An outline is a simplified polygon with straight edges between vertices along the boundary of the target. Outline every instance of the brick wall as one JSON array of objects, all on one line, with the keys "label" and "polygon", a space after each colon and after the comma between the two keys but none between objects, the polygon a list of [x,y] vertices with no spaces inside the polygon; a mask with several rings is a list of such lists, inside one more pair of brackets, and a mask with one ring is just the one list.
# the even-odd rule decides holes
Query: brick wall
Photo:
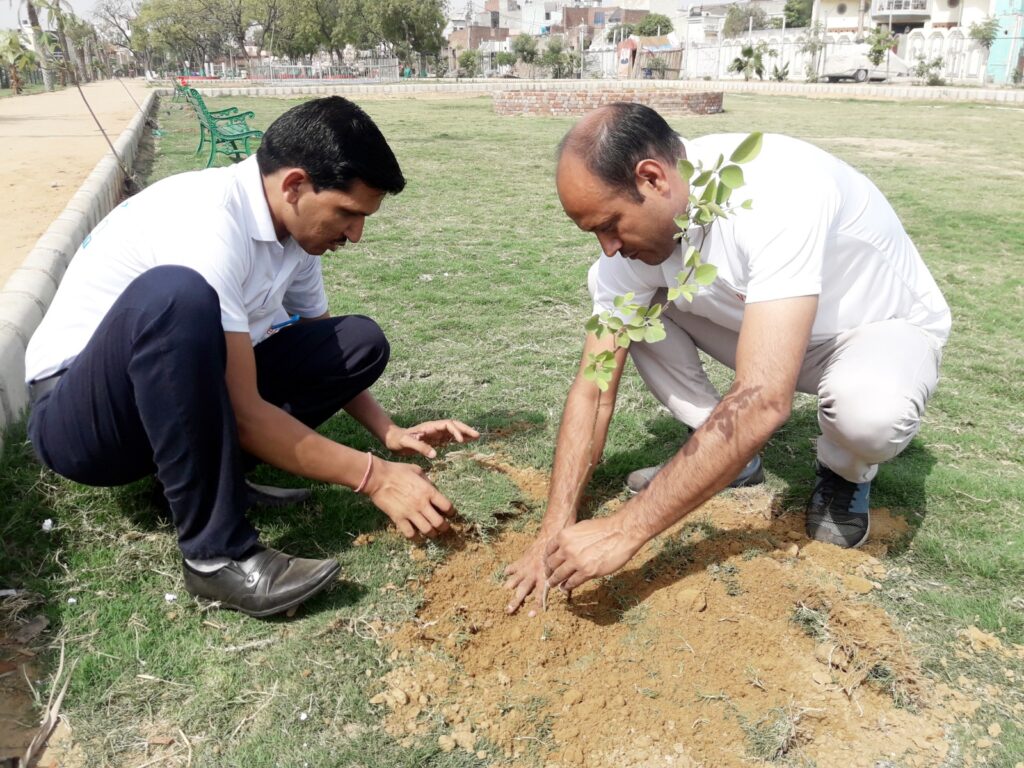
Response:
[{"label": "brick wall", "polygon": [[661,88],[619,88],[621,89],[555,90],[531,89],[492,92],[494,111],[500,115],[579,115],[606,104],[621,101],[645,104],[662,113],[714,114],[722,111],[723,95],[722,91],[696,92],[686,92]]}]

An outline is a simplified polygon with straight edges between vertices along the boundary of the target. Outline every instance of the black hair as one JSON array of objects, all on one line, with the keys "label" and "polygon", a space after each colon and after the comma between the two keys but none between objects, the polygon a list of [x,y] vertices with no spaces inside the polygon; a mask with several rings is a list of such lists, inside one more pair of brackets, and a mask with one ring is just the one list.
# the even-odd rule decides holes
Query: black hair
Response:
[{"label": "black hair", "polygon": [[338,95],[304,102],[281,115],[267,128],[257,153],[257,161],[262,175],[266,176],[284,167],[298,167],[307,172],[317,192],[323,188],[348,191],[357,179],[374,189],[385,193],[398,194],[405,187],[405,180],[397,160],[380,130],[369,116],[356,104]]},{"label": "black hair", "polygon": [[656,111],[642,104],[622,102],[616,102],[603,107],[601,118],[584,122],[570,130],[559,144],[557,154],[559,160],[567,150],[580,157],[589,171],[610,187],[641,202],[643,198],[636,189],[635,166],[644,159],[655,159],[674,164],[685,156],[685,150],[679,136]]}]

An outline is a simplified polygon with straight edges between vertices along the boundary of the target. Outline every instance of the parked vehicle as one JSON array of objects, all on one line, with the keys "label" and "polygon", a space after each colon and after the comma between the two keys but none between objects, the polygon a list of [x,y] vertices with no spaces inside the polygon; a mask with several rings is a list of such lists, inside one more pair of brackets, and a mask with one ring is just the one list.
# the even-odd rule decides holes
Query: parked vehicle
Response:
[{"label": "parked vehicle", "polygon": [[868,45],[843,45],[832,48],[827,54],[821,79],[831,82],[837,82],[841,80],[850,80],[860,83],[868,81],[882,81],[897,77],[908,77],[911,73],[910,65],[894,53],[889,52],[876,68],[867,57]]}]

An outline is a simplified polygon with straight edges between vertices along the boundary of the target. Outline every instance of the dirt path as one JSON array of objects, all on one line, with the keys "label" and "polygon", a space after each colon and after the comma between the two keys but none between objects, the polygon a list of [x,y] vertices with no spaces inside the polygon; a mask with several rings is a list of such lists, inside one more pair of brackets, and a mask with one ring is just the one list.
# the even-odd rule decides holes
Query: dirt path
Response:
[{"label": "dirt path", "polygon": [[[5,199],[3,233],[0,243],[0,287],[23,261],[37,240],[61,211],[98,162],[109,149],[76,89],[70,88],[58,92],[0,99],[0,144],[4,149],[0,157],[0,188]],[[90,104],[113,142],[126,127],[138,109],[131,96],[141,104],[148,91],[142,81],[124,81],[132,95],[117,80],[89,84],[82,87]]]}]

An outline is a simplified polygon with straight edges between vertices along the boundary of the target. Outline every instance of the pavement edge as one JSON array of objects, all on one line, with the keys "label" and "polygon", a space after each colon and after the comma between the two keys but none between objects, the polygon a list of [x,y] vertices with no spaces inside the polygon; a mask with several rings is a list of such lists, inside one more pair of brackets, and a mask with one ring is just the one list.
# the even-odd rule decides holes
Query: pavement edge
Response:
[{"label": "pavement edge", "polygon": [[[25,354],[28,342],[41,321],[73,256],[86,236],[121,201],[124,174],[113,154],[107,152],[30,251],[20,267],[13,271],[0,292],[0,454],[4,448],[3,436],[9,426],[17,422],[27,410],[29,399],[25,378]],[[114,144],[116,151],[128,169],[133,168],[140,141],[160,93],[156,91],[149,94],[142,106]]]}]

